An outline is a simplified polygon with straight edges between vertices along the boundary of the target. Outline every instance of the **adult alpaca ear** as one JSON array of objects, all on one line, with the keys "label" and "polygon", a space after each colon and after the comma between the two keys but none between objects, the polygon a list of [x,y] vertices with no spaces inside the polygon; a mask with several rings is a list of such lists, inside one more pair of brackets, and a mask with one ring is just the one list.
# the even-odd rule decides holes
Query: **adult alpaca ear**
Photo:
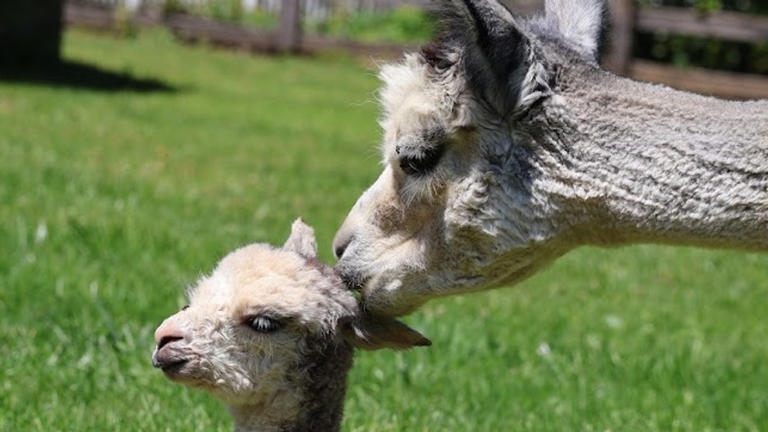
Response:
[{"label": "adult alpaca ear", "polygon": [[461,63],[468,82],[472,89],[500,115],[506,115],[525,103],[532,89],[528,85],[532,78],[529,72],[532,66],[531,53],[531,42],[508,9],[496,0],[448,0],[437,11],[441,30],[437,39],[421,51],[428,64],[439,69],[449,63],[451,58],[455,58],[455,52],[460,51]]},{"label": "adult alpaca ear", "polygon": [[308,258],[317,258],[317,246],[314,231],[313,229],[303,222],[302,218],[298,218],[292,223],[291,232],[288,238],[284,244],[283,249],[297,253]]},{"label": "adult alpaca ear", "polygon": [[431,341],[415,330],[394,318],[386,317],[376,317],[360,312],[358,316],[345,321],[341,323],[341,333],[345,340],[355,347],[367,350],[390,349],[403,350],[418,346],[431,346]]},{"label": "adult alpaca ear", "polygon": [[606,8],[605,0],[545,0],[545,19],[549,31],[558,31],[567,44],[574,50],[580,53],[587,59],[591,61],[596,61],[598,49]]}]

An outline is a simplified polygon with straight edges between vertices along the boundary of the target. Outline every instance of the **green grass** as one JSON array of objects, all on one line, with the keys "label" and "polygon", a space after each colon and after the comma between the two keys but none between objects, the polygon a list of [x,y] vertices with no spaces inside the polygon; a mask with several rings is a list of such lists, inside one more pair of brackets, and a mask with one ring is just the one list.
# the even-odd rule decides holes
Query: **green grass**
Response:
[{"label": "green grass", "polygon": [[[115,93],[41,85],[0,82],[0,408],[0,430],[157,431],[230,430],[231,423],[223,407],[206,394],[171,383],[149,365],[153,330],[160,321],[183,304],[183,290],[227,251],[251,241],[282,242],[294,217],[301,215],[316,227],[323,257],[329,261],[331,237],[346,211],[378,173],[375,79],[371,71],[344,60],[257,57],[179,46],[163,33],[144,33],[132,41],[68,32],[65,43],[66,57],[114,71],[159,79],[179,89],[176,93]],[[360,353],[351,375],[345,431],[608,431],[756,431],[768,428],[768,256],[646,246],[617,250],[579,249],[548,270],[514,288],[433,302],[408,320],[434,340],[433,348],[401,353]]]}]

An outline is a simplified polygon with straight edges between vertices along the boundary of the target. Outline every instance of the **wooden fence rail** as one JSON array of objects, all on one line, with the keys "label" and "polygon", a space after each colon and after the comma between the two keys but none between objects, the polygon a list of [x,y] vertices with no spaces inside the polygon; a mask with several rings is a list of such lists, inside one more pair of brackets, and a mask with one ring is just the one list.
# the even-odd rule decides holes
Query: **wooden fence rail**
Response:
[{"label": "wooden fence rail", "polygon": [[605,68],[619,74],[646,81],[660,82],[680,89],[727,98],[738,99],[768,98],[768,77],[699,68],[680,68],[652,61],[635,59],[631,56],[635,32],[680,34],[691,36],[716,38],[749,43],[768,41],[768,17],[732,12],[715,12],[704,15],[690,9],[667,7],[637,7],[633,0],[611,0],[612,33],[610,47],[602,62]]},{"label": "wooden fence rail", "polygon": [[[742,42],[768,42],[768,17],[731,12],[718,12],[702,15],[690,9],[666,7],[638,7],[634,0],[610,0],[612,27],[609,46],[602,62],[605,68],[619,74],[637,79],[664,83],[677,88],[734,99],[768,98],[768,77],[695,68],[683,69],[664,64],[633,58],[633,44],[636,32],[681,34],[692,36],[718,38]],[[252,30],[199,17],[173,16],[163,21],[161,17],[144,14],[135,20],[139,24],[164,23],[180,38],[188,42],[203,41],[218,45],[255,51],[282,52],[311,52],[335,48],[356,52],[395,55],[414,47],[389,44],[369,44],[305,35],[301,25],[302,3],[311,0],[280,0],[280,26],[276,32]],[[102,29],[115,28],[115,13],[104,8],[90,11],[75,3],[68,3],[65,9],[66,23],[85,25]],[[520,15],[530,15],[541,10],[543,2],[539,0],[505,0],[513,12]],[[373,3],[385,1],[389,7],[402,0],[369,0]]]},{"label": "wooden fence rail", "polygon": [[660,33],[671,33],[705,37],[720,38],[734,41],[747,42],[768,41],[768,17],[757,16],[732,12],[716,12],[705,15],[700,14],[693,10],[667,7],[643,8],[637,16],[636,28],[641,31]]}]

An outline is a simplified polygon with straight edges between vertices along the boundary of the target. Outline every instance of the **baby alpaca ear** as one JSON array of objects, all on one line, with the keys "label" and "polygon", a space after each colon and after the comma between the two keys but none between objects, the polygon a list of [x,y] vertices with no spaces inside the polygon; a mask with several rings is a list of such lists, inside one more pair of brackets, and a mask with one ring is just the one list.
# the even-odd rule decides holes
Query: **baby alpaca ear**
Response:
[{"label": "baby alpaca ear", "polygon": [[431,346],[432,342],[417,331],[412,329],[403,323],[393,318],[382,317],[362,316],[342,325],[342,332],[345,339],[355,347],[368,350],[375,350],[387,348],[398,350],[403,350],[418,346]]},{"label": "baby alpaca ear", "polygon": [[317,258],[317,247],[314,230],[303,222],[301,218],[297,218],[293,223],[291,228],[291,232],[283,247],[283,249],[297,253],[300,255],[310,258]]}]

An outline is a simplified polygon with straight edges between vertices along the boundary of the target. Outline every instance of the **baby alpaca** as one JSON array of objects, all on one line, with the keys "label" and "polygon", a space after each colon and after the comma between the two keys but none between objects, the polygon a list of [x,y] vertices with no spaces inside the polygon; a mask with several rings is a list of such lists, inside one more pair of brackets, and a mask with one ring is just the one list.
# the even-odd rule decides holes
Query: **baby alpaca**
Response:
[{"label": "baby alpaca", "polygon": [[400,349],[429,345],[430,341],[395,319],[366,316],[353,294],[345,286],[332,268],[318,261],[313,230],[298,219],[286,243],[280,249],[263,244],[253,244],[234,251],[221,260],[211,275],[202,279],[189,293],[189,305],[164,321],[154,334],[157,345],[151,362],[170,379],[192,387],[206,389],[227,404],[234,419],[236,431],[338,431],[340,426],[348,372],[352,364],[354,347],[369,349],[389,348]]}]

